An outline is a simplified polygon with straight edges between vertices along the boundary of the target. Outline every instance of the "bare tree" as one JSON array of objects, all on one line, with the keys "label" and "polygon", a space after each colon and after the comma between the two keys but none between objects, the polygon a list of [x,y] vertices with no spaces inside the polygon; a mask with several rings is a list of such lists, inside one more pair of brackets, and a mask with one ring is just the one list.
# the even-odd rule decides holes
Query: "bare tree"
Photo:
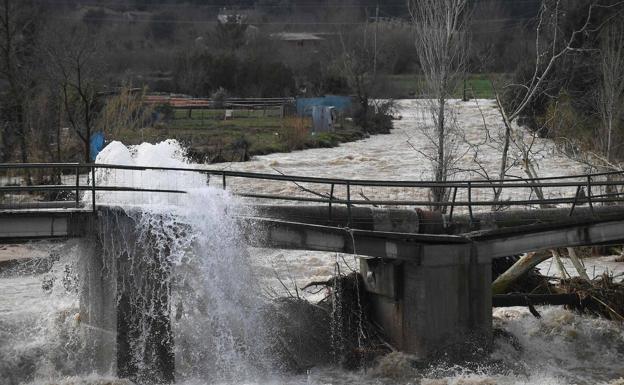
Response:
[{"label": "bare tree", "polygon": [[601,42],[601,57],[600,64],[601,76],[599,90],[598,109],[602,123],[602,126],[597,136],[600,142],[600,150],[607,164],[613,162],[614,136],[619,120],[624,102],[624,28],[619,22],[611,22],[603,32]]},{"label": "bare tree", "polygon": [[[533,73],[527,84],[509,84],[504,87],[508,89],[521,89],[513,103],[503,103],[500,91],[491,81],[505,129],[499,172],[499,179],[504,181],[508,169],[509,153],[509,147],[513,144],[522,155],[523,169],[528,177],[533,179],[538,177],[533,159],[532,145],[533,141],[525,142],[523,134],[514,128],[515,121],[522,115],[529,104],[539,95],[545,92],[544,85],[559,61],[567,54],[585,50],[578,44],[579,36],[597,30],[602,26],[592,26],[594,12],[597,8],[610,9],[614,10],[613,15],[601,24],[606,23],[618,13],[616,11],[621,12],[621,6],[624,2],[619,2],[608,5],[591,4],[581,25],[562,40],[559,34],[560,26],[560,21],[563,11],[559,0],[553,2],[543,1],[541,6],[536,29],[535,48],[535,60]],[[499,201],[502,190],[502,185],[496,191],[494,200]],[[541,189],[535,187],[534,192],[541,200],[543,196]],[[545,36],[549,37],[546,43],[543,42]]]},{"label": "bare tree", "polygon": [[[31,68],[29,61],[33,48],[33,39],[35,32],[36,9],[29,1],[13,0],[1,0],[0,5],[0,78],[6,82],[7,86],[3,97],[2,108],[3,122],[0,142],[5,146],[10,146],[16,137],[19,147],[21,162],[27,162],[28,158],[27,131],[25,126],[24,105],[27,99],[27,94],[33,82],[28,72]],[[5,160],[8,154],[4,148],[0,148],[0,155]]]},{"label": "bare tree", "polygon": [[70,30],[52,31],[48,32],[49,40],[45,46],[46,57],[49,62],[48,68],[52,79],[59,86],[65,116],[69,124],[80,139],[84,147],[83,160],[90,163],[90,140],[99,110],[98,101],[98,94],[100,90],[100,78],[102,63],[99,56],[97,41],[83,28],[75,26]]},{"label": "bare tree", "polygon": [[357,99],[357,110],[355,116],[356,123],[362,126],[365,130],[369,130],[367,118],[369,114],[371,94],[378,79],[376,68],[377,49],[375,41],[374,33],[367,24],[360,28],[348,31],[341,30],[339,33],[341,54],[336,62],[339,72],[347,81],[349,88],[354,92]]},{"label": "bare tree", "polygon": [[[431,101],[429,112],[434,124],[435,148],[436,154],[433,160],[433,173],[435,182],[443,182],[447,181],[450,165],[453,159],[453,155],[450,150],[451,139],[454,122],[450,108],[447,101],[456,89],[462,77],[466,61],[466,28],[468,17],[467,0],[409,0],[408,5],[413,22],[415,37],[415,44],[424,78],[424,84],[428,97]],[[446,200],[446,189],[442,187],[432,189],[432,201],[437,202],[442,202]]]},{"label": "bare tree", "polygon": [[[559,35],[560,27],[560,20],[563,12],[560,6],[560,0],[553,2],[543,1],[540,11],[536,29],[534,70],[530,80],[525,84],[511,84],[506,86],[507,89],[520,89],[514,103],[510,104],[502,102],[499,90],[492,81],[497,103],[505,128],[499,172],[499,178],[502,184],[496,189],[494,200],[499,201],[501,194],[503,181],[507,176],[510,146],[513,145],[521,155],[521,159],[524,171],[529,178],[534,179],[538,177],[533,158],[534,154],[533,147],[534,139],[524,140],[523,129],[514,127],[514,123],[536,97],[546,92],[545,83],[558,62],[568,54],[585,50],[579,43],[579,36],[597,31],[620,13],[624,2],[619,2],[603,5],[593,3],[589,5],[587,13],[581,25],[562,40]],[[581,277],[588,279],[587,273],[572,248],[568,248],[568,255]],[[604,19],[600,25],[596,26],[592,25],[594,12],[598,7],[611,11],[611,16]],[[518,272],[522,273],[530,263],[526,262],[531,259],[531,255],[527,255],[516,263],[509,271],[519,268]],[[540,187],[533,187],[533,191],[540,200],[544,200],[544,195]],[[558,251],[554,249],[550,253],[560,265]],[[611,139],[607,137],[606,147],[610,152]],[[545,45],[542,40],[545,36],[549,37]],[[534,138],[538,134],[534,133],[529,137]],[[615,52],[621,52],[621,46]]]}]

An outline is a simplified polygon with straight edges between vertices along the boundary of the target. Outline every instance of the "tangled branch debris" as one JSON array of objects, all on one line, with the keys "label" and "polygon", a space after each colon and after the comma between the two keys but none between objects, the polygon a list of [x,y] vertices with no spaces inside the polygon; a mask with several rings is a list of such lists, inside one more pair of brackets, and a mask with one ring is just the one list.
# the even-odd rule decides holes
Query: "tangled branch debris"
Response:
[{"label": "tangled branch debris", "polygon": [[615,281],[614,276],[606,273],[590,281],[576,277],[569,279],[561,280],[560,284],[558,288],[561,292],[577,294],[580,299],[579,303],[571,306],[570,307],[583,313],[595,315],[611,320],[624,321],[624,283]]},{"label": "tangled branch debris", "polygon": [[273,354],[283,363],[282,369],[287,371],[304,372],[310,367],[331,364],[338,364],[346,368],[355,369],[369,365],[378,357],[390,352],[392,348],[385,342],[379,330],[368,318],[368,301],[361,276],[355,272],[348,275],[340,274],[326,281],[314,282],[307,285],[303,290],[314,288],[314,292],[326,291],[327,296],[316,305],[301,298],[290,297],[277,299],[266,312],[271,330]]}]

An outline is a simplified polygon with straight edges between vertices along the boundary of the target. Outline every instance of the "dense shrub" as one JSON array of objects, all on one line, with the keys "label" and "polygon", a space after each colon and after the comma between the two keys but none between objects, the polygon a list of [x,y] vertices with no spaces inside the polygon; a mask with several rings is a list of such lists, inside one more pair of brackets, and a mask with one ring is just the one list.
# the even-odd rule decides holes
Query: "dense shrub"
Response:
[{"label": "dense shrub", "polygon": [[360,105],[356,108],[353,114],[353,120],[356,125],[360,127],[366,132],[372,134],[388,134],[393,127],[392,122],[392,115],[394,111],[394,105],[393,101],[389,101],[373,102],[369,101],[366,109]]},{"label": "dense shrub", "polygon": [[293,117],[288,117],[283,119],[282,127],[280,131],[280,135],[288,150],[296,150],[304,148],[304,146],[309,136],[311,123],[309,118]]}]

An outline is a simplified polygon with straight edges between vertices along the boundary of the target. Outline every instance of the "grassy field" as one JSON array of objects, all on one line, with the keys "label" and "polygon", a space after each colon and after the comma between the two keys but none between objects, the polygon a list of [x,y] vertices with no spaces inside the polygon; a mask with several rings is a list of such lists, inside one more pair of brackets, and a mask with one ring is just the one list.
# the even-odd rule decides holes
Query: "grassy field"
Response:
[{"label": "grassy field", "polygon": [[189,148],[191,157],[196,161],[218,162],[223,161],[242,161],[252,156],[280,152],[287,152],[300,149],[322,147],[333,147],[343,142],[356,140],[366,136],[347,120],[338,126],[335,132],[310,135],[311,118],[290,117],[282,118],[272,112],[254,111],[234,113],[234,118],[223,120],[224,110],[192,110],[189,117],[189,110],[175,110],[174,119],[159,124],[154,127],[135,131],[122,132],[117,139],[129,144],[138,144],[144,142],[156,142],[171,138],[179,141]]},{"label": "grassy field", "polygon": [[[420,97],[423,93],[423,80],[422,75],[406,74],[404,75],[391,75],[387,77],[389,88],[395,96],[395,98],[408,97]],[[467,95],[469,98],[490,99],[494,98],[494,94],[489,79],[490,74],[471,74],[467,76],[466,83]],[[452,97],[459,98],[463,97],[463,86],[461,83],[457,90],[456,89]],[[494,79],[505,75],[493,74]]]}]

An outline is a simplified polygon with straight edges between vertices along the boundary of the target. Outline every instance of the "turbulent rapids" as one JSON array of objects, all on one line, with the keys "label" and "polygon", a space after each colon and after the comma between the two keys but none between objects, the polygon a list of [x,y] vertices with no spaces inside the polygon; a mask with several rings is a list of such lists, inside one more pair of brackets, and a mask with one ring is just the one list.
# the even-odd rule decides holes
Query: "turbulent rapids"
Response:
[{"label": "turbulent rapids", "polygon": [[[194,173],[120,171],[96,174],[99,185],[145,186],[151,188],[186,190],[187,194],[134,194],[118,192],[99,193],[98,200],[118,209],[118,214],[100,228],[107,248],[102,265],[94,273],[86,262],[95,245],[74,239],[63,243],[41,242],[0,251],[28,254],[36,258],[0,271],[0,384],[125,384],[129,381],[116,378],[111,373],[120,365],[136,373],[136,384],[152,384],[169,361],[155,347],[154,339],[171,338],[177,384],[396,384],[620,384],[617,379],[624,376],[624,335],[621,324],[552,307],[539,308],[543,318],[537,319],[524,309],[494,310],[495,342],[492,353],[484,352],[468,362],[418,365],[408,356],[395,352],[377,358],[364,367],[353,365],[347,369],[336,358],[336,323],[342,312],[336,305],[312,306],[302,300],[315,303],[328,293],[299,290],[311,281],[328,281],[336,271],[349,272],[357,267],[354,257],[325,253],[280,251],[246,248],[231,212],[245,210],[238,200],[221,189],[212,187],[206,178]],[[88,321],[83,300],[95,294],[87,292],[89,276],[112,274],[114,269],[124,269],[121,284],[127,296],[115,299],[124,302],[128,318],[136,322],[126,332],[132,336],[124,362],[105,361],[93,338],[105,343],[116,337],[100,326],[107,320]],[[114,141],[97,158],[102,163],[175,167],[194,167],[185,159],[183,149],[173,140],[154,145],[145,144],[129,148]],[[364,145],[360,142],[333,149],[343,161]],[[371,139],[374,150],[378,140],[404,141],[405,128],[400,128],[388,137]],[[262,169],[279,157],[275,155],[239,167]],[[92,314],[106,305],[93,300],[88,306]],[[297,158],[299,163],[316,156],[309,151]],[[163,314],[171,318],[171,326],[158,324]],[[119,225],[128,219],[135,227],[131,232]],[[599,269],[605,264],[598,259],[594,263]],[[315,168],[319,165],[307,164],[303,168]],[[292,172],[296,165],[286,162]],[[156,263],[161,269],[148,269]],[[105,374],[95,374],[102,367]]]}]

